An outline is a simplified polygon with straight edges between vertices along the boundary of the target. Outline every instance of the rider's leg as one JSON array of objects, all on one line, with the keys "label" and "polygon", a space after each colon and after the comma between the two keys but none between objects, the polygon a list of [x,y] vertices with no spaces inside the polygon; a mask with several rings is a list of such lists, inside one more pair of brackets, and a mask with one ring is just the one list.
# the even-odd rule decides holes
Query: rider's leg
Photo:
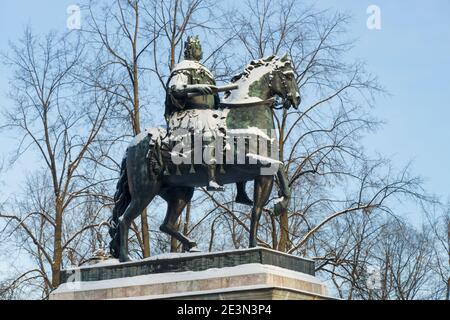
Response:
[{"label": "rider's leg", "polygon": [[209,164],[207,165],[208,177],[208,183],[207,190],[210,191],[224,191],[224,187],[220,185],[217,181],[216,176],[216,165],[214,164]]},{"label": "rider's leg", "polygon": [[224,188],[218,183],[216,173],[217,166],[216,165],[217,160],[215,158],[215,151],[214,140],[207,140],[203,142],[205,143],[205,151],[203,155],[204,157],[204,161],[207,166],[208,180],[207,191],[224,191]]},{"label": "rider's leg", "polygon": [[248,196],[245,189],[246,183],[247,182],[238,182],[237,184],[236,182],[237,192],[237,193],[235,201],[238,203],[244,204],[247,205],[253,205],[253,202]]}]

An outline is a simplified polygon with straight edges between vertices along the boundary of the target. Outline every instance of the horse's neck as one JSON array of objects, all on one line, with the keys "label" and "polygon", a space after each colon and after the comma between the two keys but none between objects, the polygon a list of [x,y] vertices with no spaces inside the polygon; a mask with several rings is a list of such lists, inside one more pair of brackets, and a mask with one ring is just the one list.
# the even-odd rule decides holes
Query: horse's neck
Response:
[{"label": "horse's neck", "polygon": [[239,85],[239,89],[235,91],[232,91],[230,96],[224,101],[230,103],[241,104],[250,103],[267,100],[271,98],[268,78],[271,71],[271,67],[261,66],[261,67],[253,69],[251,73],[247,76],[243,77],[234,83]]},{"label": "horse's neck", "polygon": [[267,74],[262,75],[259,79],[254,79],[251,83],[250,82],[248,87],[249,89],[249,95],[252,97],[260,98],[262,101],[267,100],[271,98],[270,93],[271,91],[269,87],[269,81],[267,78],[270,76]]}]

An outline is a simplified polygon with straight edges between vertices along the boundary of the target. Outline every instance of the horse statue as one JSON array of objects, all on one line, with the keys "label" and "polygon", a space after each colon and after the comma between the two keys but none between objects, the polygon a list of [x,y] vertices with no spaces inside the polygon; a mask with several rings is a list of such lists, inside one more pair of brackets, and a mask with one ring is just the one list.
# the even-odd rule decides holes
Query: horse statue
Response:
[{"label": "horse statue", "polygon": [[[169,133],[161,128],[150,128],[136,136],[129,146],[121,165],[121,171],[114,198],[115,204],[110,222],[110,254],[122,262],[130,260],[128,253],[128,236],[130,225],[158,194],[167,202],[167,212],[160,230],[174,237],[181,242],[183,251],[194,251],[197,245],[195,241],[180,233],[176,225],[180,215],[193,196],[194,188],[207,186],[208,179],[206,165],[191,162],[177,163],[173,162],[174,146]],[[274,55],[262,59],[253,60],[242,73],[232,78],[232,84],[238,85],[238,89],[226,92],[217,116],[225,125],[226,150],[233,149],[231,159],[236,161],[237,154],[234,141],[229,137],[244,133],[257,135],[259,139],[255,146],[261,147],[261,140],[276,141],[274,130],[273,110],[276,106],[275,102],[281,99],[284,108],[299,107],[300,97],[292,65],[287,55],[281,58]],[[262,170],[282,163],[273,158],[273,153],[278,160],[278,148],[272,147],[272,157],[264,156],[249,151],[249,143],[246,142],[243,154],[246,163],[231,161],[221,164],[217,179],[222,184],[227,184],[254,180],[254,195],[250,226],[249,247],[257,247],[257,228],[263,208],[269,200],[275,176],[286,182],[279,168],[268,173]],[[284,182],[284,192],[279,193],[288,197],[288,185]]]}]

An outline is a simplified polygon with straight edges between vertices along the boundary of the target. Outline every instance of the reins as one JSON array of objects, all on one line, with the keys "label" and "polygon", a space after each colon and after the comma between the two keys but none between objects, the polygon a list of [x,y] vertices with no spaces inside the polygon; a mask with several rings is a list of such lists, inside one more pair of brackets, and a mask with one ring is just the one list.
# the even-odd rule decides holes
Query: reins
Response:
[{"label": "reins", "polygon": [[254,102],[248,103],[221,103],[220,102],[219,107],[232,109],[235,108],[253,107],[256,106],[274,106],[275,104],[275,100],[274,98],[270,98],[270,99]]}]

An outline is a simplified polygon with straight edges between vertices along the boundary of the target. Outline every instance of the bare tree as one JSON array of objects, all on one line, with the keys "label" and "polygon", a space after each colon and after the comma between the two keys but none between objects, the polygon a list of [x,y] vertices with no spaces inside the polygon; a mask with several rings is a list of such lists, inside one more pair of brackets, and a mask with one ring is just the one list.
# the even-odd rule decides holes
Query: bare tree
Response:
[{"label": "bare tree", "polygon": [[[148,51],[158,34],[146,34],[143,30],[144,21],[143,14],[143,1],[137,0],[117,0],[112,3],[99,7],[94,1],[90,1],[87,8],[90,14],[88,19],[89,27],[86,31],[86,36],[91,45],[99,51],[96,68],[100,68],[104,71],[114,75],[115,81],[111,83],[93,82],[91,78],[87,82],[120,99],[125,113],[124,120],[130,124],[130,131],[119,130],[115,134],[119,137],[127,134],[136,135],[142,131],[142,123],[141,116],[144,104],[149,102],[142,99],[146,88],[141,82],[143,77],[145,63],[144,59],[148,58]],[[143,257],[150,257],[150,239],[147,215],[147,209],[141,213],[141,228],[137,235]],[[82,73],[82,77],[87,75]]]},{"label": "bare tree", "polygon": [[431,298],[438,299],[450,299],[450,203],[443,205],[440,203],[436,202],[431,204],[427,204],[422,207],[425,214],[427,225],[430,229],[430,236],[433,240],[433,246],[431,252],[426,253],[433,256],[433,260],[431,268],[436,276],[436,281],[432,282],[434,296]]},{"label": "bare tree", "polygon": [[436,243],[431,235],[431,229],[427,223],[419,230],[396,216],[369,213],[364,215],[346,216],[342,219],[333,222],[329,231],[321,235],[320,242],[316,246],[318,254],[327,253],[315,258],[318,262],[317,270],[328,274],[331,283],[340,297],[346,299],[408,300],[415,299],[436,299],[439,291],[436,287],[436,274],[433,268],[435,261],[433,249]]},{"label": "bare tree", "polygon": [[[72,206],[79,206],[80,199],[86,195],[94,177],[82,167],[114,103],[109,97],[90,92],[86,93],[74,81],[73,74],[85,57],[84,46],[76,39],[69,41],[68,37],[59,37],[52,32],[43,39],[35,37],[28,28],[18,44],[11,44],[10,54],[4,58],[14,72],[11,82],[10,100],[15,104],[7,108],[5,112],[6,123],[2,128],[12,130],[18,134],[18,144],[13,161],[34,151],[42,162],[41,173],[35,178],[30,177],[27,184],[27,197],[20,201],[24,206],[13,206],[7,211],[0,214],[1,218],[6,220],[11,233],[18,231],[23,235],[22,239],[29,246],[27,250],[36,258],[38,276],[42,277],[46,294],[59,284],[64,255],[68,252],[77,236],[89,229],[94,225],[78,225],[81,229],[73,230],[77,226],[65,230],[64,223],[68,213],[73,211]],[[48,265],[50,269],[50,277],[46,274]]]}]

